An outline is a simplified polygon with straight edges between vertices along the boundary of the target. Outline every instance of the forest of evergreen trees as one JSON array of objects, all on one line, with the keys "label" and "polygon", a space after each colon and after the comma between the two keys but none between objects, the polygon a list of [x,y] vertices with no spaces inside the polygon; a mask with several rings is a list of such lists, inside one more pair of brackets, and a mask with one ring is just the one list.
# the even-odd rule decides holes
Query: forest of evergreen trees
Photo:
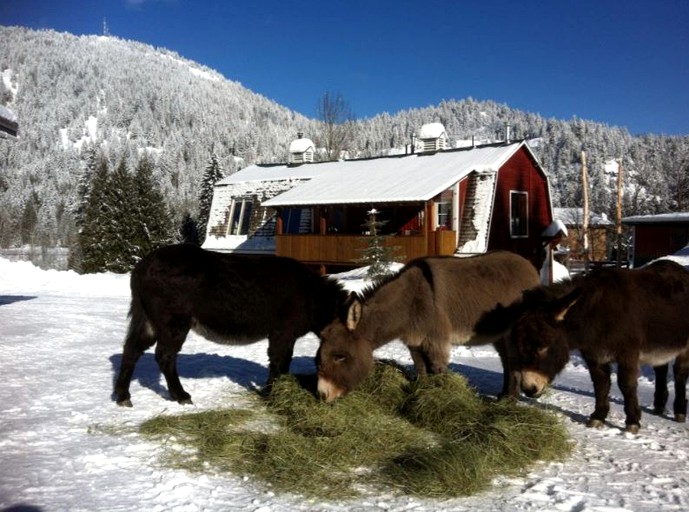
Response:
[{"label": "forest of evergreen trees", "polygon": [[[177,236],[181,225],[191,234],[204,208],[204,179],[212,165],[227,175],[254,162],[286,162],[288,146],[300,130],[319,144],[322,122],[299,115],[205,67],[169,51],[111,37],[75,35],[0,26],[0,103],[16,113],[21,126],[18,140],[0,139],[0,248],[30,245],[71,247],[73,267],[85,271],[96,268],[125,269],[148,248]],[[605,172],[605,161],[623,158],[625,177],[624,215],[686,210],[689,179],[689,137],[669,137],[661,135],[632,135],[625,129],[580,119],[563,120],[549,119],[492,102],[463,99],[356,121],[348,149],[349,156],[375,156],[401,150],[424,123],[438,121],[445,125],[450,140],[495,140],[508,123],[515,138],[533,138],[534,150],[550,176],[554,206],[581,206],[580,161],[582,150],[587,152],[592,210],[613,215],[616,176]],[[130,206],[128,214],[143,215],[144,202],[153,203],[166,219],[154,229],[148,224],[142,233],[130,231],[110,208],[108,201],[121,201]],[[121,244],[118,259],[90,264],[90,254],[75,250],[90,244],[88,236],[103,243]],[[89,224],[96,214],[89,202],[100,205],[100,221]],[[96,195],[117,193],[122,195],[97,202]],[[154,192],[154,198],[142,199],[142,186]],[[110,183],[99,191],[99,183]]]}]

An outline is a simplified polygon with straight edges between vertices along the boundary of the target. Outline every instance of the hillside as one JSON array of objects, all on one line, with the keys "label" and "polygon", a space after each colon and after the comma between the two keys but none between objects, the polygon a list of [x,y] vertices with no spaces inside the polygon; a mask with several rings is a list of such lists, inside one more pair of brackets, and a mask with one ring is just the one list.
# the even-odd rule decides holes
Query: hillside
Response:
[{"label": "hillside", "polygon": [[[291,111],[208,68],[188,60],[171,51],[111,37],[84,36],[0,26],[0,103],[18,114],[20,125],[19,140],[0,139],[0,248],[29,243],[40,245],[69,245],[76,232],[71,210],[89,146],[105,152],[113,165],[124,159],[133,162],[145,151],[155,158],[155,176],[178,219],[186,210],[196,213],[200,179],[213,151],[227,174],[251,163],[285,161],[289,144],[299,130],[318,141],[319,122]],[[616,179],[605,162],[624,155],[626,183],[625,214],[651,213],[685,209],[689,153],[689,137],[632,136],[626,130],[589,121],[548,119],[488,101],[447,100],[439,105],[357,120],[355,134],[350,146],[350,155],[373,156],[401,150],[424,122],[443,121],[451,140],[460,141],[494,139],[507,122],[515,136],[534,138],[535,150],[550,175],[555,205],[570,206],[580,205],[579,174],[581,149],[587,150],[593,209],[608,213],[615,197],[610,186]]]}]

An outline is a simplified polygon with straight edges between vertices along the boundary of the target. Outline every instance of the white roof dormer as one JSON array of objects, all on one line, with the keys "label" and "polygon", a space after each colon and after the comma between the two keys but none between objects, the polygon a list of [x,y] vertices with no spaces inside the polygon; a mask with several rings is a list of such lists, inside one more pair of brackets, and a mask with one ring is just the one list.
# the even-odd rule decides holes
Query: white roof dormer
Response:
[{"label": "white roof dormer", "polygon": [[418,139],[420,142],[421,146],[420,148],[422,152],[434,152],[446,149],[447,134],[443,124],[438,122],[433,123],[427,123],[422,126],[418,134]]},{"label": "white roof dormer", "polygon": [[313,141],[307,138],[303,137],[303,133],[298,133],[298,138],[291,142],[289,149],[289,164],[294,165],[299,165],[305,163],[313,162],[315,147]]}]

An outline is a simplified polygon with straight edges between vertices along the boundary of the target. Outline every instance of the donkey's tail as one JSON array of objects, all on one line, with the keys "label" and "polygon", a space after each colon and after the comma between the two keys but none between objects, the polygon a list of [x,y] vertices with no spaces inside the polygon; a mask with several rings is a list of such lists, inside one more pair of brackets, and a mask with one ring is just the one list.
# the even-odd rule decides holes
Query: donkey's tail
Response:
[{"label": "donkey's tail", "polygon": [[131,285],[132,293],[132,298],[129,313],[130,322],[124,342],[120,369],[114,384],[114,393],[116,401],[119,405],[131,407],[129,387],[136,363],[143,353],[155,343],[156,337],[150,322],[146,314],[143,302],[138,287],[138,282],[135,269],[132,275]]},{"label": "donkey's tail", "polygon": [[155,343],[155,333],[146,313],[139,289],[137,281],[134,275],[131,282],[132,296],[128,316],[130,320],[125,342],[125,346],[130,346],[137,349],[141,352],[143,352]]}]

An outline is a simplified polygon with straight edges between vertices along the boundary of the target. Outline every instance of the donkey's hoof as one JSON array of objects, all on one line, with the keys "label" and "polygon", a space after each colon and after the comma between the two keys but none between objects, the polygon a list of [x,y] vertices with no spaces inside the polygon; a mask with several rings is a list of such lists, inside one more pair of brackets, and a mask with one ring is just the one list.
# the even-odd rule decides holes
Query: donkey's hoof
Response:
[{"label": "donkey's hoof", "polygon": [[592,428],[601,428],[604,426],[604,422],[602,420],[596,419],[590,418],[592,419],[589,419],[586,425],[587,427]]},{"label": "donkey's hoof", "polygon": [[686,421],[686,414],[675,414],[675,421],[681,423],[687,422]]},{"label": "donkey's hoof", "polygon": [[635,435],[639,433],[640,428],[640,424],[627,424],[625,430],[627,432]]},{"label": "donkey's hoof", "polygon": [[654,407],[652,411],[652,414],[660,416],[664,415],[665,411],[665,408],[663,407]]},{"label": "donkey's hoof", "polygon": [[178,403],[182,405],[193,405],[193,403],[190,396],[187,398],[183,398],[178,400]]},{"label": "donkey's hoof", "polygon": [[130,399],[126,399],[122,400],[118,400],[117,402],[117,405],[123,407],[129,407],[129,408],[133,407],[133,405]]}]

